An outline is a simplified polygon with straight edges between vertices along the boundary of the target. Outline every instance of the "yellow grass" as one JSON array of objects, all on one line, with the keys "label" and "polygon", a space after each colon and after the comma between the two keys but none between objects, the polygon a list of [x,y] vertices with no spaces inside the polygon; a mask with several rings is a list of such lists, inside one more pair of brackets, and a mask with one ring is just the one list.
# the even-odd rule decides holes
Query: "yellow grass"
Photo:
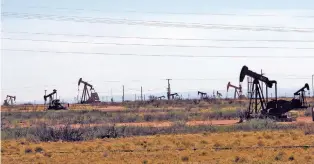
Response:
[{"label": "yellow grass", "polygon": [[[300,163],[305,164],[314,162],[314,148],[268,149],[262,147],[265,146],[303,145],[314,145],[314,135],[304,135],[302,131],[291,130],[293,131],[261,132],[242,132],[202,134],[170,135],[162,135],[113,139],[101,139],[97,140],[71,143],[65,142],[36,143],[24,140],[18,140],[2,141],[2,163],[10,164],[11,163],[106,163],[144,163],[145,161],[148,163],[186,163],[190,162],[209,163]],[[257,149],[247,149],[217,150],[211,148],[215,147],[243,147],[245,146],[257,146]],[[35,152],[36,149],[42,148],[43,152]],[[28,150],[32,152],[24,152]]]}]

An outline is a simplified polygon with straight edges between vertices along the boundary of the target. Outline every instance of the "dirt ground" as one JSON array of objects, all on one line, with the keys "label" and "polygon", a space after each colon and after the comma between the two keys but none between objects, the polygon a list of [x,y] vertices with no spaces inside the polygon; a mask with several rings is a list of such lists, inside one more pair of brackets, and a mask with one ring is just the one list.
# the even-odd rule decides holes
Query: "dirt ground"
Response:
[{"label": "dirt ground", "polygon": [[[209,125],[224,126],[237,124],[239,120],[209,120],[205,121],[190,121],[186,122],[186,125],[191,126],[205,125]],[[151,127],[169,127],[173,125],[175,123],[173,122],[168,121],[164,121],[162,122],[144,122],[124,123],[117,123],[114,125],[119,126],[132,126]],[[304,122],[305,123],[313,123],[312,118],[313,117],[298,117],[296,121],[290,122],[280,122],[280,124],[291,124]],[[112,125],[112,123],[107,123],[109,124],[75,124],[69,125],[74,128],[87,127],[94,127],[108,125]],[[23,123],[19,123],[18,127],[32,127],[32,125],[27,124]],[[65,125],[60,124],[58,125],[53,125],[53,127],[64,127]],[[15,128],[13,126],[9,128]]]}]

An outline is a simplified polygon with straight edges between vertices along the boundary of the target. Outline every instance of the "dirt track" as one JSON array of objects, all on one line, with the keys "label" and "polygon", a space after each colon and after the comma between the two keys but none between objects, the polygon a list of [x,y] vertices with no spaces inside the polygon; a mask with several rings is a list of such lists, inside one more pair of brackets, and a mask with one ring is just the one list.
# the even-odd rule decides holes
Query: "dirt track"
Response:
[{"label": "dirt track", "polygon": [[[219,126],[226,125],[231,125],[238,124],[236,123],[240,120],[209,120],[207,121],[190,121],[186,122],[186,125],[192,126],[203,125],[221,125]],[[168,127],[173,125],[173,122],[165,121],[167,122],[147,122],[129,123],[118,123],[115,125],[120,126],[133,126],[152,127]],[[296,119],[298,120],[297,121],[289,122],[282,122],[280,123],[287,124],[299,123],[303,122],[307,123],[311,123],[313,122],[311,117],[300,117]],[[102,126],[106,124],[89,124],[85,126],[89,126],[93,127],[96,126]],[[78,128],[82,126],[79,124],[74,124],[76,125],[72,125],[72,127]]]},{"label": "dirt track", "polygon": [[[240,120],[210,120],[206,121],[190,121],[186,122],[186,125],[190,126],[207,125],[214,125],[218,126],[231,125],[238,124],[236,123]],[[174,123],[175,122],[165,121],[163,122],[144,122],[124,123],[117,123],[114,125],[119,126],[132,126],[151,127],[169,127],[173,125]],[[280,122],[280,124],[291,124],[304,122],[305,123],[313,123],[312,118],[310,117],[301,117],[297,118],[297,121],[289,122]],[[112,123],[107,123],[109,124],[71,124],[70,126],[74,128],[87,127],[94,127],[108,125],[112,125]],[[31,124],[30,126],[26,124],[20,122],[19,127],[31,127]],[[60,124],[58,125],[53,125],[53,127],[64,127],[65,125]],[[13,128],[15,127],[11,127],[9,128]]]}]

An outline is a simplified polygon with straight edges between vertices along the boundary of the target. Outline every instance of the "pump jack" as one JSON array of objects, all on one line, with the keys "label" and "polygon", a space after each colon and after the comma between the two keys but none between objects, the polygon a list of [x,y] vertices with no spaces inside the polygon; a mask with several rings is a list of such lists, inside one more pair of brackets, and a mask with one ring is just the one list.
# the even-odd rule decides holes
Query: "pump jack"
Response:
[{"label": "pump jack", "polygon": [[171,100],[175,99],[175,95],[177,97],[179,97],[178,93],[172,93],[174,94],[170,94],[170,97],[173,99]]},{"label": "pump jack", "polygon": [[[286,114],[286,113],[295,108],[291,101],[282,100],[278,100],[277,97],[277,81],[273,80],[270,80],[266,77],[262,75],[249,70],[247,66],[243,66],[240,75],[240,83],[244,81],[245,76],[248,76],[253,78],[253,83],[251,89],[251,93],[249,99],[250,99],[249,106],[244,115],[245,119],[256,118],[272,118],[276,120],[285,121],[291,121],[291,117],[290,119]],[[268,88],[272,88],[273,86],[274,84],[275,86],[275,99],[268,101]],[[265,90],[266,88],[266,100],[264,97],[260,82],[265,83],[266,85]],[[239,122],[242,122],[243,120],[242,116]]]},{"label": "pump jack", "polygon": [[165,98],[165,96],[161,96],[156,98],[159,100],[163,100],[161,99]]},{"label": "pump jack", "polygon": [[208,97],[207,93],[199,91],[198,90],[198,95],[200,95],[200,98],[201,100],[208,99]]},{"label": "pump jack", "polygon": [[[57,94],[57,90],[55,89],[54,88],[53,92],[47,95],[44,95],[44,100],[46,105],[47,98],[49,98],[48,107],[47,109],[50,110],[57,110],[66,109],[66,107],[62,106],[59,99],[57,99]],[[56,96],[55,96],[56,98],[54,98],[54,96],[55,94]]]},{"label": "pump jack", "polygon": [[[4,104],[3,105],[7,106],[14,105],[13,100],[15,102],[16,100],[16,96],[13,96],[7,95],[6,100],[4,100]],[[9,103],[10,101],[10,105]]]},{"label": "pump jack", "polygon": [[242,88],[240,84],[239,87],[233,85],[229,82],[228,81],[227,88],[227,93],[230,87],[231,87],[235,89],[234,95],[234,99],[237,99],[237,97],[240,99],[244,97],[244,95],[242,95]]},{"label": "pump jack", "polygon": [[221,93],[217,91],[217,92],[216,94],[219,99],[220,97],[221,99],[222,95]]},{"label": "pump jack", "polygon": [[[84,85],[83,93],[82,94],[80,103],[83,104],[87,103],[87,104],[91,103],[95,103],[100,102],[99,97],[97,91],[96,93],[92,85],[87,82],[83,81],[81,77],[78,82],[78,88],[82,82]],[[89,91],[87,87],[90,87],[90,93],[89,95]]]},{"label": "pump jack", "polygon": [[305,94],[305,91],[306,93],[305,89],[309,90],[309,86],[307,82],[304,86],[305,87],[303,87],[296,92],[294,94],[294,98],[292,99],[292,103],[295,107],[296,108],[305,108],[309,107],[307,105]]}]

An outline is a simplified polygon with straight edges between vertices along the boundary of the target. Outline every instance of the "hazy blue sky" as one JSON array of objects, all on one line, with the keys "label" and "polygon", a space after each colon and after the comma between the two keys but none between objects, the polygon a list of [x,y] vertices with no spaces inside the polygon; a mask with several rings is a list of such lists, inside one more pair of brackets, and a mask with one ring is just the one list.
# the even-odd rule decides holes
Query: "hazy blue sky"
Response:
[{"label": "hazy blue sky", "polygon": [[[1,96],[3,100],[7,94],[17,96],[19,102],[30,101],[41,101],[45,90],[51,91],[56,88],[61,98],[72,100],[78,93],[77,81],[80,77],[93,84],[100,97],[112,94],[121,97],[122,85],[125,85],[126,94],[134,95],[139,93],[140,86],[143,86],[143,93],[149,94],[165,92],[167,85],[166,78],[172,78],[172,92],[206,91],[219,90],[225,94],[227,82],[238,84],[239,73],[243,65],[247,65],[251,69],[259,72],[261,68],[270,79],[278,80],[279,93],[283,94],[287,92],[289,94],[303,86],[306,82],[311,84],[311,76],[314,72],[314,58],[188,58],[166,57],[114,56],[97,55],[88,53],[136,54],[151,55],[157,54],[164,55],[241,55],[274,56],[291,55],[314,56],[314,49],[255,49],[191,47],[130,46],[81,43],[33,41],[25,40],[8,40],[8,38],[19,39],[46,40],[99,43],[183,45],[195,46],[260,47],[295,47],[314,48],[314,42],[222,42],[203,40],[152,40],[117,38],[67,36],[24,34],[11,32],[45,33],[98,36],[102,35],[110,36],[171,38],[237,39],[262,40],[314,40],[314,2],[310,0],[278,0],[274,1],[266,0],[262,1],[240,0],[235,1],[227,0],[216,1],[208,0],[173,0],[169,1],[163,0],[156,1],[148,0],[117,0],[113,1],[97,0],[80,1],[76,0],[57,0],[53,1],[43,0],[4,0],[2,4],[2,13],[25,14],[22,19],[9,16],[2,16],[2,39],[2,49],[71,52],[83,52],[88,54],[64,54],[56,53],[1,51]],[[261,31],[218,29],[148,26],[124,24],[113,24],[111,19],[143,20],[144,22],[153,21],[183,22],[188,23],[254,26],[301,28],[311,32],[295,32]],[[61,18],[76,16],[76,21],[65,21],[30,19],[34,14],[59,16]],[[169,13],[200,13],[237,14],[235,15],[171,14]],[[178,80],[180,79],[217,79],[215,80]],[[248,16],[250,15],[273,15],[271,16]],[[103,23],[90,22],[97,19]],[[82,22],[83,17],[90,21]],[[299,77],[302,79],[288,79],[291,78]]]}]

